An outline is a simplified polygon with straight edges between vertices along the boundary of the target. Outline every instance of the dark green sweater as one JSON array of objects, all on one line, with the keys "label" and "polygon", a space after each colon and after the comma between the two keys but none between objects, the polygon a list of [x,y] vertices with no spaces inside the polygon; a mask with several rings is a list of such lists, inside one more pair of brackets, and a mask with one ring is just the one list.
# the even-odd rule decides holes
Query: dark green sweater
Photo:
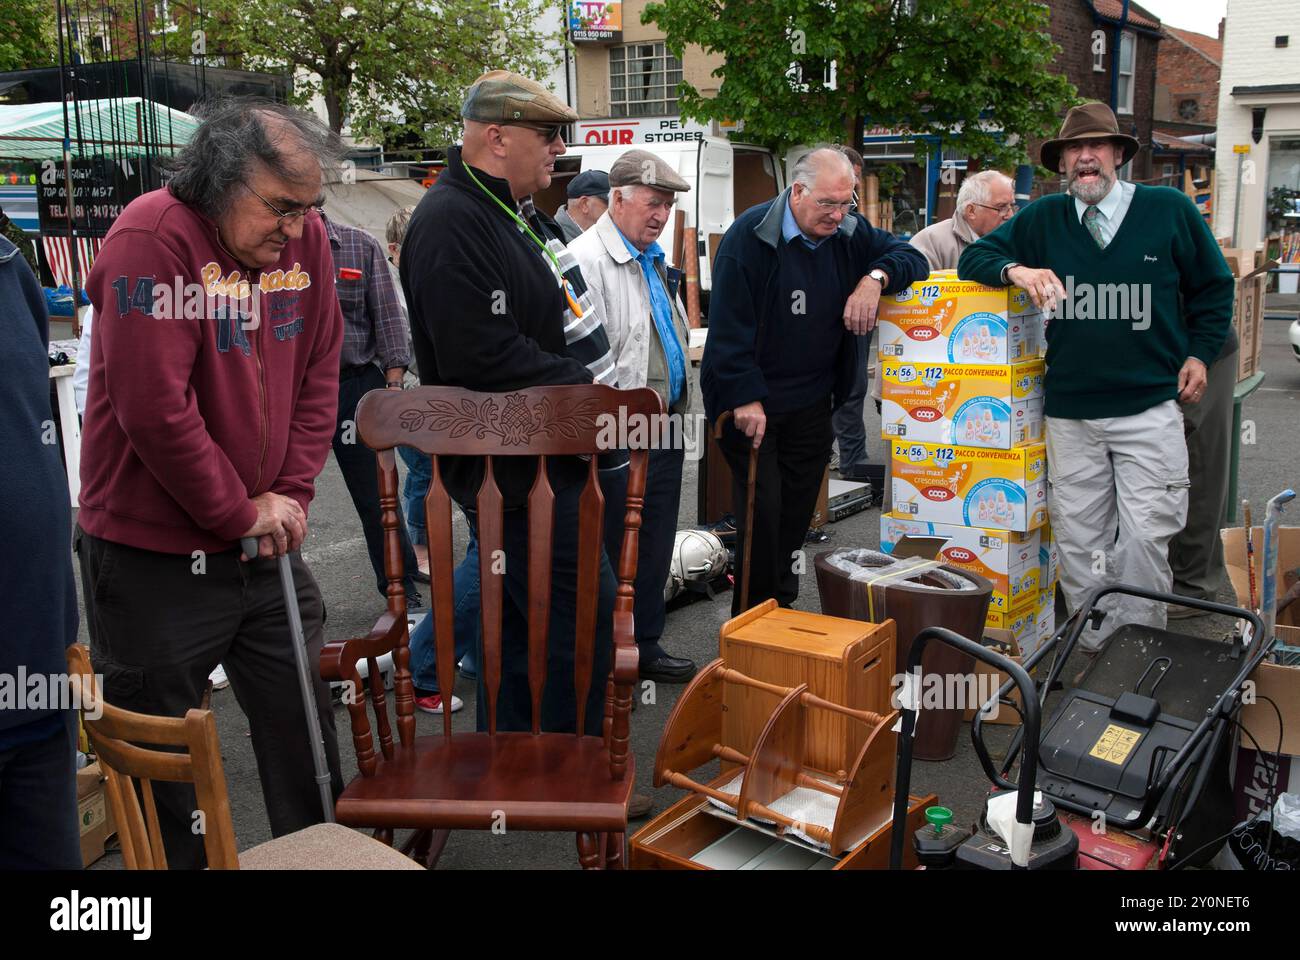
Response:
[{"label": "dark green sweater", "polygon": [[1173,188],[1138,186],[1116,234],[1103,251],[1079,220],[1072,195],[1060,194],[1040,198],[996,230],[966,247],[957,266],[960,278],[1000,287],[1003,267],[1012,262],[1035,268],[1051,268],[1066,287],[1068,302],[1059,305],[1047,329],[1046,416],[1087,420],[1134,415],[1177,396],[1178,373],[1188,356],[1210,365],[1216,359],[1232,324],[1233,278],[1212,234],[1190,199]]}]

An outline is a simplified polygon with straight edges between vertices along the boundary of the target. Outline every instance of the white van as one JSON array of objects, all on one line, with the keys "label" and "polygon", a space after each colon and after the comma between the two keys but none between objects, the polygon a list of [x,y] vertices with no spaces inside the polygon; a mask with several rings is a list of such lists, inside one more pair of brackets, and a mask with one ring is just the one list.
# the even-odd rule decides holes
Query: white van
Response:
[{"label": "white van", "polygon": [[[723,235],[739,213],[777,196],[786,186],[787,178],[783,163],[767,148],[729,141],[686,126],[674,118],[657,118],[648,120],[580,121],[575,126],[579,140],[591,139],[593,131],[606,142],[584,142],[568,146],[567,153],[557,158],[552,184],[532,198],[538,209],[552,216],[565,202],[568,181],[583,170],[608,170],[615,160],[630,148],[643,148],[667,160],[692,188],[680,198],[677,209],[684,211],[684,226],[697,228],[701,300],[705,308],[711,284],[711,264]],[[675,212],[658,241],[671,261],[674,251]],[[660,125],[668,125],[673,129],[659,130]]]}]

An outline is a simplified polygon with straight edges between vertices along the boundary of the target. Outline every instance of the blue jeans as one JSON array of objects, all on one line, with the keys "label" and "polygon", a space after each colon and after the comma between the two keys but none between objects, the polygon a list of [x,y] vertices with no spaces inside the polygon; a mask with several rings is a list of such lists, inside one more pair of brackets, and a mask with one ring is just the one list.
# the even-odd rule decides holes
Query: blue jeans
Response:
[{"label": "blue jeans", "polygon": [[431,483],[432,469],[430,457],[411,447],[399,446],[397,452],[409,470],[403,483],[401,497],[411,544],[424,545],[428,543],[424,509],[424,501]]},{"label": "blue jeans", "polygon": [[[469,541],[464,559],[456,568],[453,576],[454,620],[454,656],[457,663],[468,654],[477,651],[480,625],[479,553],[475,525],[469,522]],[[432,608],[409,636],[410,664],[414,686],[422,693],[441,693],[436,673],[436,650],[433,634],[434,618]]]}]

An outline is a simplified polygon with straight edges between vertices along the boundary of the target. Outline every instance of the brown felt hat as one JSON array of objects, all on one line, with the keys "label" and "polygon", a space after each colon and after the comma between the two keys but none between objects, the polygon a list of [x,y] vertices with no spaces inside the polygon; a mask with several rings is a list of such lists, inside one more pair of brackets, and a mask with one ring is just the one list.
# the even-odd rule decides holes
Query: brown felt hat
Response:
[{"label": "brown felt hat", "polygon": [[469,89],[461,109],[461,116],[466,119],[490,123],[527,123],[548,124],[572,122],[579,119],[579,114],[540,84],[523,76],[504,70],[495,70],[480,76]]},{"label": "brown felt hat", "polygon": [[1062,150],[1071,141],[1108,138],[1123,148],[1123,158],[1120,165],[1131,160],[1142,147],[1136,138],[1120,133],[1115,115],[1107,104],[1093,101],[1071,108],[1067,114],[1056,139],[1046,141],[1041,147],[1040,156],[1041,164],[1054,173],[1059,171],[1059,163]]},{"label": "brown felt hat", "polygon": [[611,165],[609,172],[609,183],[611,187],[634,185],[644,185],[671,192],[682,192],[691,190],[689,185],[672,167],[665,159],[644,149],[633,149],[625,152]]}]

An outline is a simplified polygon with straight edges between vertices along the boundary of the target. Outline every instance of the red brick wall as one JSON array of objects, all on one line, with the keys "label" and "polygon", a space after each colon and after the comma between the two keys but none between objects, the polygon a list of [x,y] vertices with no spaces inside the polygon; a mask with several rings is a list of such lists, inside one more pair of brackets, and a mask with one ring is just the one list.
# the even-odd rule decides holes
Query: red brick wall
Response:
[{"label": "red brick wall", "polygon": [[[1212,128],[1216,126],[1220,68],[1201,53],[1174,37],[1168,35],[1160,42],[1157,71],[1157,84],[1168,92],[1167,101],[1157,103],[1155,119],[1159,121],[1202,124]],[[1179,115],[1179,105],[1186,99],[1194,99],[1198,105],[1195,117],[1184,118]]]}]

